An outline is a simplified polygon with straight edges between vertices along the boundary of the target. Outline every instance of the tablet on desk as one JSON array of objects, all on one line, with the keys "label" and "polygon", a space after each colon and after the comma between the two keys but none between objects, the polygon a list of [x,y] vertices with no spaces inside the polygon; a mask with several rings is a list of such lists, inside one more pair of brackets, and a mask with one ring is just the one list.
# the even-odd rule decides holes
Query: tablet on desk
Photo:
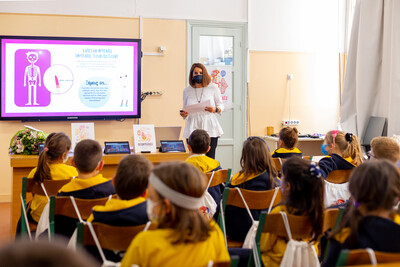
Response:
[{"label": "tablet on desk", "polygon": [[160,143],[161,144],[160,151],[163,152],[186,152],[186,150],[184,144],[182,140],[161,140]]},{"label": "tablet on desk", "polygon": [[121,142],[105,142],[104,154],[130,154],[130,149],[129,142],[127,141],[123,141]]}]

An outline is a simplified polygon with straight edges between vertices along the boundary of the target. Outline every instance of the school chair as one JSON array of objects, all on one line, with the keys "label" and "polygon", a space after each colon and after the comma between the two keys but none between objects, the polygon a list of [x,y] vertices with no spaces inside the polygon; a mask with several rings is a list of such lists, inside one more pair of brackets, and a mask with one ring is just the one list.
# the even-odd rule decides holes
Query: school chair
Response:
[{"label": "school chair", "polygon": [[393,264],[400,265],[400,253],[390,253],[375,251],[371,249],[357,249],[353,250],[342,250],[339,256],[336,266],[349,266],[360,265]]},{"label": "school chair", "polygon": [[344,207],[340,208],[333,208],[327,209],[324,211],[323,232],[321,232],[325,235],[321,238],[320,246],[321,244],[320,251],[323,259],[326,257],[329,250],[330,242],[330,240],[327,240],[326,233],[329,231],[334,231],[339,228],[340,223],[343,216],[344,211]]},{"label": "school chair", "polygon": [[281,172],[282,168],[282,166],[283,164],[286,159],[282,158],[272,158],[275,168],[278,172]]},{"label": "school chair", "polygon": [[232,169],[222,169],[212,172],[210,172],[206,173],[206,175],[209,181],[210,180],[212,176],[212,180],[209,186],[209,187],[213,187],[219,185],[223,183],[227,184],[230,182],[231,174]]},{"label": "school chair", "polygon": [[352,170],[351,169],[347,170],[335,170],[329,173],[328,177],[324,181],[325,185],[325,189],[324,199],[325,207],[329,207],[329,206],[342,204],[346,202],[350,197],[350,193],[348,189],[348,183]]},{"label": "school chair", "polygon": [[[64,185],[71,181],[71,179],[57,180],[45,180],[40,184],[33,179],[29,179],[26,177],[22,177],[21,201],[21,205],[24,205],[21,208],[21,236],[26,236],[27,228],[25,215],[29,207],[26,202],[27,197],[27,193],[32,193],[30,194],[35,195],[48,196],[46,197],[57,195],[59,189]],[[35,231],[38,223],[29,222],[29,231]],[[43,189],[44,186],[45,192]]]},{"label": "school chair", "polygon": [[[97,199],[82,199],[74,198],[79,211],[78,215],[76,211],[70,197],[52,196],[51,195],[50,200],[49,225],[50,237],[53,238],[55,233],[59,231],[60,227],[65,229],[62,229],[66,236],[71,236],[76,227],[76,223],[81,220],[85,220],[89,217],[92,212],[92,208],[97,205],[104,205],[110,199],[109,197]],[[60,225],[55,222],[57,221]],[[66,223],[61,223],[63,221]]]},{"label": "school chair", "polygon": [[[253,250],[253,253],[250,254],[250,258],[248,263],[248,267],[255,266],[253,265],[261,266],[260,262],[262,262],[260,245],[261,235],[267,233],[275,234],[275,235],[289,239],[282,217],[281,213],[271,214],[267,214],[266,212],[262,212],[259,220],[259,224],[256,235],[255,239],[256,245]],[[313,227],[308,216],[298,216],[287,214],[287,218],[289,223],[290,228],[292,237],[294,240],[303,239],[308,239],[312,237],[312,231]]]},{"label": "school chair", "polygon": [[[258,210],[269,209],[273,206],[281,202],[282,196],[281,192],[278,187],[277,189],[273,189],[264,191],[256,191],[252,190],[240,189],[249,209],[251,210],[255,209]],[[225,214],[226,206],[229,205],[241,208],[246,209],[246,206],[244,202],[236,188],[225,188],[222,199],[222,205],[218,220],[220,227],[226,237],[224,214]],[[242,247],[243,243],[242,242],[234,241],[227,240],[227,246],[230,248],[238,247]]]}]

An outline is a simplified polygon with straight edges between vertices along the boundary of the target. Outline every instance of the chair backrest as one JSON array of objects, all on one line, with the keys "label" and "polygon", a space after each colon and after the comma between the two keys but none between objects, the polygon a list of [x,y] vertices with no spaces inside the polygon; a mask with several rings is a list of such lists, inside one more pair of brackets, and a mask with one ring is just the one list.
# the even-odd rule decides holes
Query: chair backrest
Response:
[{"label": "chair backrest", "polygon": [[[356,249],[354,250],[342,250],[337,263],[336,266],[347,266],[356,265],[371,264],[370,256],[366,249]],[[374,251],[376,259],[378,264],[385,263],[395,263],[400,264],[400,253],[390,253]]]},{"label": "chair backrest", "polygon": [[[103,249],[122,251],[126,251],[131,243],[131,242],[136,235],[144,230],[146,226],[146,224],[135,226],[113,226],[101,223],[93,222],[92,225],[100,244]],[[96,246],[95,242],[87,224],[79,223],[78,226],[78,233],[77,242],[85,246]],[[157,227],[152,223],[148,229],[154,229]]]},{"label": "chair backrest", "polygon": [[[268,209],[272,200],[275,190],[257,191],[242,189],[240,189],[243,196],[250,210],[251,209]],[[225,206],[228,205],[235,206],[241,208],[246,208],[241,197],[238,192],[236,188],[225,188],[223,196],[227,195]],[[282,197],[280,190],[279,190],[273,204],[277,204],[281,201]]]},{"label": "chair backrest", "polygon": [[[50,199],[50,219],[56,215],[60,215],[76,219],[78,219],[76,212],[72,203],[70,197],[51,196]],[[75,201],[79,210],[82,219],[85,220],[91,215],[93,206],[100,205],[105,205],[109,198],[107,196],[106,198],[94,199],[81,199],[75,198]]]},{"label": "chair backrest", "polygon": [[218,185],[224,183],[229,183],[231,174],[231,169],[223,169],[212,172],[206,173],[206,174],[209,181],[211,177],[214,172],[214,175],[209,187],[217,186]]},{"label": "chair backrest", "polygon": [[326,181],[330,182],[331,183],[339,184],[348,182],[352,171],[352,169],[347,169],[349,170],[335,170],[331,171],[326,179]]},{"label": "chair backrest", "polygon": [[284,162],[287,159],[281,158],[272,158],[273,162],[275,166],[275,169],[279,172],[281,172],[282,168],[282,166]]},{"label": "chair backrest", "polygon": [[324,211],[323,231],[323,233],[324,233],[330,229],[334,229],[337,223],[337,220],[340,212],[339,208],[331,208],[333,209],[328,209]]},{"label": "chair backrest", "polygon": [[[50,196],[54,195],[58,195],[57,194],[60,188],[71,181],[71,179],[65,179],[61,180],[44,180],[43,183],[44,186],[48,195]],[[43,195],[44,196],[45,194],[40,184],[39,184],[33,179],[27,179],[26,192],[30,192],[33,194]]]}]

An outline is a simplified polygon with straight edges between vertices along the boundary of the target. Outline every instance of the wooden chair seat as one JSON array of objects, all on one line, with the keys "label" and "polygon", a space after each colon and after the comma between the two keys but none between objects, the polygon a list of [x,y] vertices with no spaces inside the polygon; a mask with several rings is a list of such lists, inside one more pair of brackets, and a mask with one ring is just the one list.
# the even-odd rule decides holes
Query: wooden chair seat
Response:
[{"label": "wooden chair seat", "polygon": [[[369,253],[364,249],[357,249],[353,250],[342,250],[337,263],[336,266],[350,266],[371,264]],[[400,253],[388,253],[384,252],[374,251],[376,259],[378,264],[387,263],[387,264],[392,263],[392,264],[396,263],[396,264],[400,263]]]},{"label": "wooden chair seat", "polygon": [[214,173],[214,175],[209,187],[211,187],[219,185],[223,183],[227,184],[228,182],[229,184],[231,173],[231,169],[223,169],[212,172],[205,173],[208,179],[208,181],[210,180],[213,173]]},{"label": "wooden chair seat", "polygon": [[327,182],[338,184],[344,183],[348,182],[352,171],[352,169],[348,169],[350,170],[335,170],[331,171],[326,179]]},{"label": "wooden chair seat", "polygon": [[[92,224],[100,244],[103,249],[122,251],[126,251],[131,243],[134,237],[145,229],[146,224],[135,226],[113,226],[101,223],[93,222]],[[87,224],[83,225],[81,222],[78,226],[78,242],[84,246],[96,246],[95,242]],[[155,225],[151,223],[149,229],[156,229]]]}]

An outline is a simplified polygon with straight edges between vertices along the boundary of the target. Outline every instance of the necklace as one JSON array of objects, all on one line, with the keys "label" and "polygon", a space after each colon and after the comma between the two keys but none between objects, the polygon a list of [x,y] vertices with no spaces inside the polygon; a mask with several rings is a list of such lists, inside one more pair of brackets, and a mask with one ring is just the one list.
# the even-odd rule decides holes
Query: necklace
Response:
[{"label": "necklace", "polygon": [[197,93],[197,89],[195,88],[196,99],[198,102],[199,104],[201,102],[203,94],[204,88],[203,86],[201,93],[200,100],[198,98]]}]

